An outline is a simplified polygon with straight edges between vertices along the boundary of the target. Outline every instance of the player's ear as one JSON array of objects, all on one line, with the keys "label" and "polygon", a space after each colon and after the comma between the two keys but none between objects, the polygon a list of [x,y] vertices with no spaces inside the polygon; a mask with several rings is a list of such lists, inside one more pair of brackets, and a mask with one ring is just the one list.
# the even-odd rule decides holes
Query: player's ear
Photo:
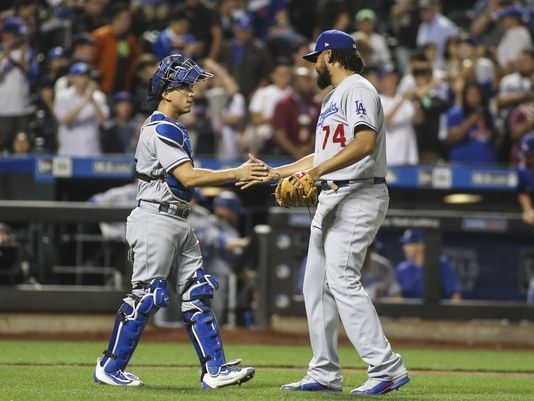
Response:
[{"label": "player's ear", "polygon": [[161,95],[162,100],[164,100],[170,102],[171,102],[170,94],[168,90],[167,92],[166,90],[162,92]]},{"label": "player's ear", "polygon": [[326,63],[331,63],[332,51],[333,50],[326,50],[325,53],[325,59]]}]

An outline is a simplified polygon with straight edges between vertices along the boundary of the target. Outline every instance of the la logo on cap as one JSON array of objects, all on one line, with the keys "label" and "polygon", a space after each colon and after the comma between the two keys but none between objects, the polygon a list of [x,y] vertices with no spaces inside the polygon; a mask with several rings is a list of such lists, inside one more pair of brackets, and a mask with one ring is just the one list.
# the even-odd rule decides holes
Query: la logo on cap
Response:
[{"label": "la logo on cap", "polygon": [[329,46],[329,43],[327,42],[326,41],[324,45],[325,47]]}]

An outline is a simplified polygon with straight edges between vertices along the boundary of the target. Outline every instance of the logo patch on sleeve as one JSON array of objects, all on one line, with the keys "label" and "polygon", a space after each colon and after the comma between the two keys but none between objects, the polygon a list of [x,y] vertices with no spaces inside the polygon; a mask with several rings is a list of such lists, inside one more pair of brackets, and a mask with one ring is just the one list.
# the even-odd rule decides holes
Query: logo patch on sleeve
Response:
[{"label": "logo patch on sleeve", "polygon": [[363,105],[359,100],[356,100],[355,103],[355,110],[357,115],[360,116],[366,115],[366,110]]}]

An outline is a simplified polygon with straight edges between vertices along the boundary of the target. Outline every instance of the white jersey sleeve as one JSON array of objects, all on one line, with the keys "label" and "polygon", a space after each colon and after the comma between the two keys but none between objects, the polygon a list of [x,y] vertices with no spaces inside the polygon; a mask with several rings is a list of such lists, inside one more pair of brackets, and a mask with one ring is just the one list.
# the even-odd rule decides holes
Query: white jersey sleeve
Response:
[{"label": "white jersey sleeve", "polygon": [[382,123],[379,121],[380,99],[376,91],[373,91],[366,87],[362,86],[346,92],[342,99],[342,110],[344,110],[350,134],[354,135],[354,129],[360,125],[364,125],[377,132]]}]

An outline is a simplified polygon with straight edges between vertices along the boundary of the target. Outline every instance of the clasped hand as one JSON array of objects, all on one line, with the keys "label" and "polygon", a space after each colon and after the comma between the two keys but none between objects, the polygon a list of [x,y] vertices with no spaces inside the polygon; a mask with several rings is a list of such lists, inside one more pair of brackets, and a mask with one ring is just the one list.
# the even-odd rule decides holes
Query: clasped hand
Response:
[{"label": "clasped hand", "polygon": [[249,153],[249,158],[240,168],[247,166],[249,167],[252,174],[246,179],[241,178],[234,184],[242,189],[245,189],[259,183],[264,182],[269,182],[275,180],[279,180],[281,177],[275,170],[269,166],[264,162],[258,159],[253,155]]}]

